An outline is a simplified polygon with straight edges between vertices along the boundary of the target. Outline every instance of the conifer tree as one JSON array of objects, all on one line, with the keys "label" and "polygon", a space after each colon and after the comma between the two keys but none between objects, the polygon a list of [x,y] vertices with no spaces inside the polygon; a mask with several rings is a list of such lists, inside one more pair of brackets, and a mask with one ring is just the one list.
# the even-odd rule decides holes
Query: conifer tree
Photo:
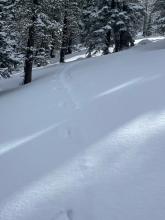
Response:
[{"label": "conifer tree", "polygon": [[83,42],[85,46],[87,49],[87,57],[91,57],[93,51],[96,50],[97,50],[97,46],[100,44],[97,41],[98,33],[97,31],[99,28],[98,16],[97,11],[98,10],[97,5],[97,1],[95,0],[89,0],[84,3],[82,18],[83,23],[82,30],[82,38],[84,39]]},{"label": "conifer tree", "polygon": [[78,39],[79,34],[79,30],[80,26],[79,22],[80,20],[80,10],[79,6],[78,1],[72,0],[65,0],[63,6],[63,22],[62,27],[63,25],[62,32],[61,46],[60,55],[60,62],[63,63],[65,58],[65,55],[72,52],[72,46],[75,41],[76,41],[76,36]]},{"label": "conifer tree", "polygon": [[156,31],[160,34],[164,35],[165,33],[165,1],[163,0],[156,0],[155,4],[154,5],[154,9],[153,9],[155,17],[155,21],[154,22]]},{"label": "conifer tree", "polygon": [[99,42],[101,43],[100,48],[103,52],[104,56],[105,55],[109,53],[109,48],[111,44],[111,38],[112,30],[110,17],[111,13],[111,5],[109,0],[103,0],[99,2],[98,12],[99,26],[100,26],[98,32],[100,34],[100,38]]},{"label": "conifer tree", "polygon": [[85,41],[85,45],[88,49],[88,56],[91,56],[92,52],[102,51],[104,55],[109,53],[109,48],[112,44],[113,41],[115,45],[115,52],[116,52],[127,46],[134,44],[132,39],[140,30],[142,26],[143,18],[143,8],[139,0],[126,1],[124,0],[103,0],[97,1],[91,0],[86,2],[83,13],[83,17],[84,29],[83,33]]},{"label": "conifer tree", "polygon": [[10,25],[11,20],[13,20],[12,7],[13,9],[13,2],[10,0],[5,1],[1,0],[0,1],[0,68],[10,68],[17,63],[17,61],[14,55],[14,45],[11,33],[10,27],[9,23]]}]

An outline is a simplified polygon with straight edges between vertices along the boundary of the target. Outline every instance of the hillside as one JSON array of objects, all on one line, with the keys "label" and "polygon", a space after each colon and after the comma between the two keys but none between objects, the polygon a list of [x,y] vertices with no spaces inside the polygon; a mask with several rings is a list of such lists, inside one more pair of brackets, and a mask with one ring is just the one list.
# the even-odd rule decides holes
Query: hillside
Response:
[{"label": "hillside", "polygon": [[[164,220],[165,212],[165,162],[164,158],[165,150],[165,101],[164,97],[165,89],[165,75],[164,71],[165,51],[165,40],[138,46],[122,52],[89,59],[84,59],[60,65],[52,65],[48,67],[34,70],[34,81],[29,85],[1,93],[0,98],[0,135],[0,220],[129,220]],[[17,87],[21,80],[19,77],[14,79],[14,87]],[[13,85],[13,79],[9,82]]]}]

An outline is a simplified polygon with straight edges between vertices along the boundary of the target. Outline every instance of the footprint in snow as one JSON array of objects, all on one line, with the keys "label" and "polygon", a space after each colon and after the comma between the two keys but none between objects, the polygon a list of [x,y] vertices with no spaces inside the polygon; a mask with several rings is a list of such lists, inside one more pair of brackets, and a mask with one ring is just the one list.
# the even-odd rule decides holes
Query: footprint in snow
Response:
[{"label": "footprint in snow", "polygon": [[71,137],[71,131],[68,127],[65,131],[64,136],[66,138]]},{"label": "footprint in snow", "polygon": [[73,220],[73,210],[71,209],[69,209],[65,211],[61,211],[58,213],[57,214],[56,218],[53,220]]}]

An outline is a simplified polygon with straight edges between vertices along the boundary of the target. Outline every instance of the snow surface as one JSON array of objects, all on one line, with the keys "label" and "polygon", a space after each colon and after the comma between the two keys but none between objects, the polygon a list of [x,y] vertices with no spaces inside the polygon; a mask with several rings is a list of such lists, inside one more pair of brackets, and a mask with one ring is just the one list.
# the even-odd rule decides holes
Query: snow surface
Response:
[{"label": "snow surface", "polygon": [[[165,80],[164,65],[165,49],[160,49],[160,45],[165,45],[165,40],[150,44],[137,46],[129,50],[105,56],[71,62],[61,65],[52,65],[48,67],[34,70],[34,80],[32,84],[10,91],[2,92],[0,96],[0,107],[1,111],[0,118],[0,179],[0,220],[124,220],[165,220],[165,147],[165,101],[164,97],[165,89]],[[13,88],[20,84],[20,78],[13,78]],[[12,83],[10,78],[10,87]]]}]

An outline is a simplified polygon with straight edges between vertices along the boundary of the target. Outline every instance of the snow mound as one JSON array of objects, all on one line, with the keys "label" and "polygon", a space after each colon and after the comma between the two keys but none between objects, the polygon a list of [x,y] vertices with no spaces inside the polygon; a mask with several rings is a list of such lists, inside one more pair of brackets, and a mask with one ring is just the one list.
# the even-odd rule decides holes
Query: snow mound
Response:
[{"label": "snow mound", "polygon": [[145,40],[141,40],[137,45],[145,45],[151,43],[152,43],[152,41],[148,39],[143,39]]},{"label": "snow mound", "polygon": [[160,40],[158,41],[154,41],[147,39],[140,41],[135,48],[139,50],[145,51],[149,51],[160,50],[165,49],[165,39]]}]

